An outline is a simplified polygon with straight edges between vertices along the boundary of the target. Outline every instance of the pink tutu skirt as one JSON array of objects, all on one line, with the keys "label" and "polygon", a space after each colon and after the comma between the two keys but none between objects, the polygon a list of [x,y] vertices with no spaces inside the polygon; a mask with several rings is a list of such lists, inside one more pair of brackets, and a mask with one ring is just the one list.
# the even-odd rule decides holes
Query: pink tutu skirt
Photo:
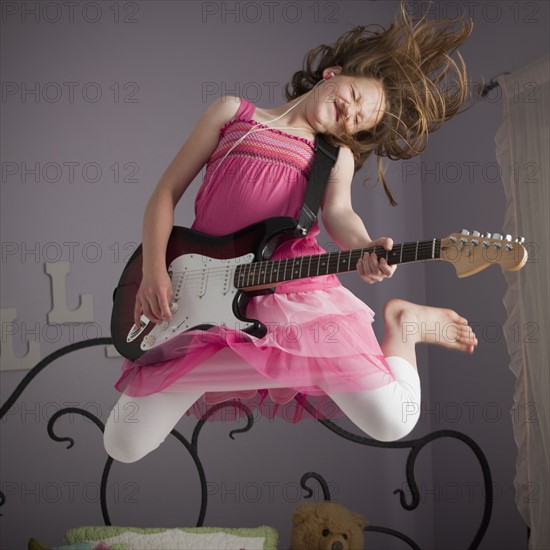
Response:
[{"label": "pink tutu skirt", "polygon": [[[213,404],[242,399],[247,406],[270,418],[279,416],[293,422],[312,416],[304,412],[303,399],[307,398],[318,413],[315,417],[341,416],[335,404],[326,395],[330,393],[353,392],[378,388],[394,381],[372,329],[373,313],[371,309],[335,279],[337,283],[322,289],[285,293],[275,293],[253,297],[247,307],[246,316],[263,322],[268,329],[264,338],[257,338],[237,330],[216,326],[207,331],[190,331],[174,338],[171,343],[179,357],[150,365],[139,365],[128,360],[122,362],[122,375],[115,385],[116,389],[128,395],[137,397],[163,391],[176,392],[200,392],[204,396],[188,413],[200,417]],[[218,357],[223,358],[229,349],[241,358],[240,362],[209,361],[209,368],[204,361],[225,349]],[[258,387],[250,390],[251,380],[258,381]],[[236,408],[229,416],[241,416]],[[222,415],[227,418],[227,410]]]}]

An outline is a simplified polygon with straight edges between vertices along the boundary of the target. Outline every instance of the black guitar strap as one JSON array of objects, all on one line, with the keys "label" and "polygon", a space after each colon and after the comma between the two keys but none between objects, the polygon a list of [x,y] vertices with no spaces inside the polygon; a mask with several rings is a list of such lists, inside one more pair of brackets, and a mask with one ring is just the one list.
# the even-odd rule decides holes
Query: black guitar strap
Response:
[{"label": "black guitar strap", "polygon": [[309,178],[306,192],[296,229],[297,234],[302,237],[306,235],[316,219],[322,197],[332,169],[337,159],[339,148],[332,146],[323,134],[316,134],[314,150],[315,154]]}]

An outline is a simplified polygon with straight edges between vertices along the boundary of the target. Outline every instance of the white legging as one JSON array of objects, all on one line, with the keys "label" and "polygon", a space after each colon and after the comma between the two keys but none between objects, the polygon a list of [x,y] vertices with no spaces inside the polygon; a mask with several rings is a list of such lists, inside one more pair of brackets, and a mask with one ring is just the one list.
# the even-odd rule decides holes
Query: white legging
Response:
[{"label": "white legging", "polygon": [[[183,415],[205,393],[200,391],[180,392],[169,392],[165,391],[142,397],[132,397],[122,393],[112,410],[106,424],[104,434],[104,445],[107,452],[115,460],[128,463],[137,461],[158,447],[167,437]],[[373,438],[382,441],[393,441],[408,435],[418,421],[420,409],[420,381],[416,369],[402,357],[393,356],[385,358],[396,381],[375,390],[327,394],[356,426]],[[242,359],[229,349],[220,352],[202,364],[201,369],[219,370],[221,359],[226,366],[228,361],[235,361],[235,368],[242,367]],[[208,392],[280,387],[275,383],[267,380],[258,373],[258,380],[250,379],[250,387],[231,388],[225,383],[219,388],[209,388]]]}]

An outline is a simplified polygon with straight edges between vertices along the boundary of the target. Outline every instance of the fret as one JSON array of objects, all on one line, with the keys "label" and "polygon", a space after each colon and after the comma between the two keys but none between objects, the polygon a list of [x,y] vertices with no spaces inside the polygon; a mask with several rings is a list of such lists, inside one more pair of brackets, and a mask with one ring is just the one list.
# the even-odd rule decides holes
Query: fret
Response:
[{"label": "fret", "polygon": [[258,280],[258,284],[263,284],[264,280],[263,281],[264,272],[262,268],[264,262],[261,262],[261,261],[257,263],[258,265],[258,270],[257,268],[258,274],[257,272]]},{"label": "fret", "polygon": [[253,285],[256,284],[255,277],[256,279],[256,263],[252,263],[251,265],[250,263],[250,278],[252,282]]},{"label": "fret", "polygon": [[254,265],[256,265],[255,274],[256,284],[261,284],[261,262],[258,262]]},{"label": "fret", "polygon": [[[407,247],[405,255],[404,262],[407,262],[414,261],[413,252],[413,247],[414,243],[407,243]],[[415,251],[418,247],[418,244],[414,245],[416,246]],[[415,255],[417,254],[416,250],[414,253]]]},{"label": "fret", "polygon": [[437,239],[423,241],[409,242],[396,245],[391,251],[385,250],[382,246],[349,250],[340,250],[316,255],[298,256],[291,258],[284,258],[277,260],[267,260],[238,265],[235,270],[234,279],[236,286],[242,288],[249,286],[264,285],[309,277],[348,272],[356,269],[356,264],[365,253],[375,252],[379,258],[385,258],[390,265],[400,263],[434,259],[439,258],[441,253],[441,241]]},{"label": "fret", "polygon": [[342,258],[340,259],[342,267],[341,266],[341,270],[339,267],[339,271],[345,272],[344,264],[346,263],[346,257],[345,259],[346,254],[344,251],[344,258]]},{"label": "fret", "polygon": [[[355,251],[351,251],[352,252],[353,262],[353,268],[350,269],[356,270],[357,268],[357,262],[359,261],[362,256],[362,249],[356,249]],[[354,254],[353,252],[354,252],[356,253]]]},{"label": "fret", "polygon": [[299,278],[300,274],[300,270],[297,264],[300,262],[300,258],[298,257],[294,259],[293,266],[293,279],[298,278]]},{"label": "fret", "polygon": [[250,280],[252,285],[254,285],[255,267],[256,267],[255,263],[251,263],[249,268],[250,272]]},{"label": "fret", "polygon": [[257,263],[253,263],[251,264],[252,278],[252,285],[256,284],[255,280],[256,274]]},{"label": "fret", "polygon": [[270,282],[273,282],[273,271],[275,264],[274,260],[272,263],[271,261],[271,267],[270,278]]}]

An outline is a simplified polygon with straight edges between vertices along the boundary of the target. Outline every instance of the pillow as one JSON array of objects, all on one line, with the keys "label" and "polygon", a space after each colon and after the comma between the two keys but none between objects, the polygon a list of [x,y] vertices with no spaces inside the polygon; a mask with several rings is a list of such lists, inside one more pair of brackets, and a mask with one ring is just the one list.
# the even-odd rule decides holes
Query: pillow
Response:
[{"label": "pillow", "polygon": [[70,544],[92,542],[92,550],[100,550],[100,544],[107,545],[110,550],[209,550],[215,549],[226,550],[277,550],[278,534],[276,530],[270,527],[264,526],[256,528],[213,528],[209,527],[187,528],[143,528],[104,526],[97,527],[89,526],[69,530],[65,535],[66,541]]}]

